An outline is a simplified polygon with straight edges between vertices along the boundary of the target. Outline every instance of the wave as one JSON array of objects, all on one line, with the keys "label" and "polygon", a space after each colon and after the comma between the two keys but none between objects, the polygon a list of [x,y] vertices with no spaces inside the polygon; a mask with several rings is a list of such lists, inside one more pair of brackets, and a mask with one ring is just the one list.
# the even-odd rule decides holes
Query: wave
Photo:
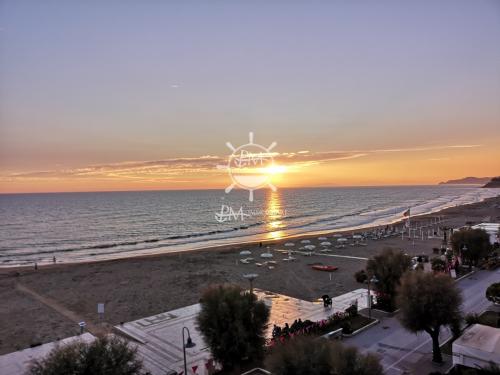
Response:
[{"label": "wave", "polygon": [[174,240],[195,238],[219,234],[225,233],[229,233],[250,228],[251,227],[264,224],[264,222],[259,222],[257,223],[246,224],[227,229],[215,230],[204,232],[187,234],[185,235],[173,235],[165,237],[133,241],[124,241],[83,246],[46,250],[41,250],[30,252],[19,252],[18,249],[16,254],[11,254],[4,252],[0,252],[0,258],[15,256],[25,256],[45,254],[63,253],[90,250],[109,249],[119,247],[136,246],[144,244],[155,243],[160,243],[165,241]]}]

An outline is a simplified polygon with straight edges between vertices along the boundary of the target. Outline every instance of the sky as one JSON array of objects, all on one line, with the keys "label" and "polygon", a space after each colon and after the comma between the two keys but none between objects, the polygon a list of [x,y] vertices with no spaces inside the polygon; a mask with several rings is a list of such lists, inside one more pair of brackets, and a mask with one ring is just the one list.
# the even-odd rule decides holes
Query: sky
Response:
[{"label": "sky", "polygon": [[276,163],[285,166],[272,177],[282,187],[321,186],[434,184],[444,180],[472,176],[500,176],[500,2],[495,0],[411,1],[209,1],[0,1],[0,193],[31,192],[224,188],[228,183],[228,172],[216,167],[227,162],[229,156],[228,141],[236,147],[248,142],[249,132],[254,132],[255,142],[266,146],[276,141],[273,151]]}]

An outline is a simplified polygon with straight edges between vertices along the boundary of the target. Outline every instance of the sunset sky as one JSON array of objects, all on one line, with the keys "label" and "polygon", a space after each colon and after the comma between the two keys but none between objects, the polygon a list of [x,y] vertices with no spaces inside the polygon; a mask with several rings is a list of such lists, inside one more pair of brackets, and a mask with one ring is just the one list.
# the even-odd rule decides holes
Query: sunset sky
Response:
[{"label": "sunset sky", "polygon": [[445,1],[199,1],[1,1],[0,6],[0,192],[31,192],[223,188],[228,185],[228,174],[216,166],[226,163],[230,151],[226,145],[228,141],[237,146],[248,142],[248,133],[253,131],[256,142],[266,146],[275,141],[275,163],[287,167],[273,177],[278,187],[407,184],[431,184],[453,178],[500,175],[500,2],[495,0]]}]

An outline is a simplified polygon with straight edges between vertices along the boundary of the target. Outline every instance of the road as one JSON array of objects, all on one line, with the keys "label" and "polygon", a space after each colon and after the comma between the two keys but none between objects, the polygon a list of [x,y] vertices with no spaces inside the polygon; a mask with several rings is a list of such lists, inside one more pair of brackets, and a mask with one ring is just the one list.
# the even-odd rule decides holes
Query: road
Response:
[{"label": "road", "polygon": [[[445,372],[451,365],[450,361],[440,368],[431,363],[432,353],[432,345],[430,337],[426,332],[415,334],[406,331],[395,317],[381,319],[381,323],[351,338],[344,340],[345,344],[358,347],[361,351],[374,353],[380,356],[386,374],[390,375],[409,374],[421,374],[426,375],[432,371],[440,371]],[[500,270],[496,271],[479,271],[468,277],[457,282],[457,284],[462,291],[463,301],[462,309],[464,313],[480,313],[492,304],[485,297],[485,290],[491,284],[500,280]],[[445,327],[440,334],[440,343],[451,337],[451,331]]]}]

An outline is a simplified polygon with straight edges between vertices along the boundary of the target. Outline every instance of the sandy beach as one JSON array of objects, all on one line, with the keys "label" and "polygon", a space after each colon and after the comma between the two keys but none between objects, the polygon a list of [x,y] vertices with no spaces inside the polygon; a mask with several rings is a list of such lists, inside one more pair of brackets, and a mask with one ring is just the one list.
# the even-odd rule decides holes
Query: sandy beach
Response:
[{"label": "sandy beach", "polygon": [[[301,240],[307,238],[319,248],[319,235],[303,236],[292,239],[268,241],[260,249],[258,243],[238,245],[179,253],[147,256],[109,261],[75,264],[58,264],[41,267],[35,271],[32,267],[0,269],[0,354],[73,335],[79,332],[78,321],[85,320],[94,330],[107,329],[113,325],[196,303],[203,288],[212,283],[236,283],[246,287],[249,283],[241,276],[248,272],[260,274],[254,283],[255,287],[307,300],[314,300],[323,294],[334,296],[362,287],[353,278],[354,272],[364,268],[367,259],[387,247],[399,248],[410,254],[432,254],[432,248],[442,244],[439,238],[410,240],[399,236],[367,241],[367,246],[347,246],[341,249],[332,248],[332,252],[307,256],[293,254],[297,259],[292,262],[282,261],[288,256],[275,250],[285,249],[284,243],[291,241],[298,247]],[[443,219],[442,226],[459,227],[467,223],[500,222],[500,196],[480,203],[450,208],[437,213],[412,218],[412,225],[426,225],[439,216]],[[268,246],[277,263],[274,269],[254,264],[261,261],[260,255]],[[310,265],[319,263],[339,267],[330,280],[329,274],[312,270]],[[240,262],[242,250],[250,250],[254,259],[248,265]],[[102,322],[97,315],[97,303],[105,302],[106,310]],[[330,234],[323,234],[333,243],[336,239]]]}]

